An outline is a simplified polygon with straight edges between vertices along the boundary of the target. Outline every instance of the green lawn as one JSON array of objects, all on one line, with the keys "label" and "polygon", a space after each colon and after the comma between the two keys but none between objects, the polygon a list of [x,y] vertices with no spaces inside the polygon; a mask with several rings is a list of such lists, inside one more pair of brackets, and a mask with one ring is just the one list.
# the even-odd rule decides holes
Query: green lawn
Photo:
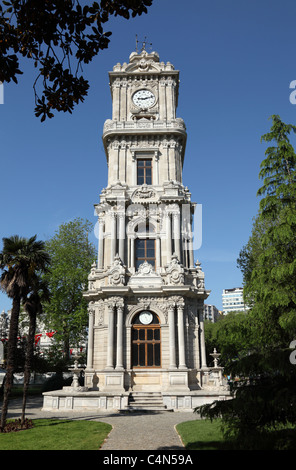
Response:
[{"label": "green lawn", "polygon": [[100,422],[80,420],[75,421],[62,419],[39,419],[34,421],[34,428],[16,432],[0,434],[0,450],[98,450],[112,429],[111,425]]},{"label": "green lawn", "polygon": [[177,425],[176,428],[181,438],[184,445],[187,450],[226,450],[230,448],[228,444],[224,441],[220,426],[221,426],[221,421],[218,419],[212,422],[206,419],[207,420],[199,420],[184,422]]}]

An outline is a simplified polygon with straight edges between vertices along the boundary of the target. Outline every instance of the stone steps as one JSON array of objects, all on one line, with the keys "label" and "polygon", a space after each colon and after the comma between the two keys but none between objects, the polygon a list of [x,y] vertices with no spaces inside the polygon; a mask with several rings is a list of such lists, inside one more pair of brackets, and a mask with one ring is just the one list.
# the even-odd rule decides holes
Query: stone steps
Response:
[{"label": "stone steps", "polygon": [[163,403],[162,393],[158,392],[145,392],[131,392],[129,396],[128,405],[128,410],[131,411],[168,411],[166,407]]}]

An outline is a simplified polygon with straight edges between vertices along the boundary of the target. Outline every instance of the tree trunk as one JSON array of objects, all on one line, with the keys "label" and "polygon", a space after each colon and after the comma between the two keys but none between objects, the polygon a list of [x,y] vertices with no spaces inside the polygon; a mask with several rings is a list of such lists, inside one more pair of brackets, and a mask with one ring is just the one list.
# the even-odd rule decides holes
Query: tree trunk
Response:
[{"label": "tree trunk", "polygon": [[11,391],[13,383],[13,376],[15,367],[15,363],[17,344],[18,324],[20,309],[20,297],[16,295],[13,299],[11,314],[9,334],[8,342],[6,374],[5,380],[3,401],[1,418],[0,431],[1,432],[3,431],[6,424],[7,413],[8,409],[9,398]]},{"label": "tree trunk", "polygon": [[63,353],[65,361],[68,361],[70,356],[70,345],[69,334],[68,329],[66,324],[63,329],[63,347],[64,351]]},{"label": "tree trunk", "polygon": [[30,314],[29,315],[30,319],[29,330],[27,341],[26,350],[26,355],[24,371],[24,375],[23,398],[22,408],[21,423],[21,427],[23,426],[25,419],[25,413],[27,397],[27,393],[29,385],[31,372],[32,363],[34,350],[34,343],[36,327],[36,316],[35,312]]}]

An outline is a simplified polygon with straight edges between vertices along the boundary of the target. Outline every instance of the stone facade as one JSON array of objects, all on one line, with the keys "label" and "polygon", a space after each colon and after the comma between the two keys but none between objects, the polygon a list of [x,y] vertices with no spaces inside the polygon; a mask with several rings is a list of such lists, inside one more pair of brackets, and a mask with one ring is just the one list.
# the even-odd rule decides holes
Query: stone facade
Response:
[{"label": "stone facade", "polygon": [[[108,166],[108,186],[101,191],[99,203],[95,205],[98,221],[99,248],[97,262],[92,267],[85,297],[89,303],[89,331],[87,364],[85,372],[85,385],[89,390],[80,401],[88,398],[105,407],[122,408],[128,406],[128,394],[138,392],[161,392],[166,407],[189,409],[222,393],[222,383],[210,383],[210,373],[206,362],[203,305],[210,292],[205,289],[204,274],[198,261],[194,263],[192,223],[195,206],[188,188],[183,185],[182,174],[187,134],[183,120],[176,117],[178,99],[179,73],[170,62],[160,62],[158,53],[144,51],[130,54],[129,63],[117,64],[109,74],[112,103],[112,118],[104,123],[103,140]],[[46,402],[50,408],[51,395]]]}]

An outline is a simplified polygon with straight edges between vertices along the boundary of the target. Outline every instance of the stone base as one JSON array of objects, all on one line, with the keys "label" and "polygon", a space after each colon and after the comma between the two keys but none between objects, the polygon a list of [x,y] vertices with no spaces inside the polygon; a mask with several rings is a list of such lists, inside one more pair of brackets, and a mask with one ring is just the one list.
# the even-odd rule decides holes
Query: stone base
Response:
[{"label": "stone base", "polygon": [[57,391],[43,392],[43,411],[86,411],[90,410],[95,411],[119,411],[126,408],[128,404],[128,399],[129,393],[119,394],[107,393],[95,391],[79,392],[70,392],[66,390],[55,390]]},{"label": "stone base", "polygon": [[[118,393],[91,391],[83,392],[63,390],[43,392],[43,411],[94,411],[101,412],[118,411],[129,411],[129,398],[130,392]],[[231,399],[230,392],[221,390],[221,391],[216,390],[212,391],[198,390],[196,391],[162,391],[163,404],[168,411],[192,411],[195,407],[211,403],[216,400],[224,400]]]},{"label": "stone base", "polygon": [[213,391],[195,390],[197,391],[181,392],[164,392],[162,393],[164,405],[165,405],[167,409],[170,409],[174,411],[193,411],[196,407],[201,406],[206,404],[210,404],[217,400],[221,401],[230,399],[232,398],[229,391]]}]

